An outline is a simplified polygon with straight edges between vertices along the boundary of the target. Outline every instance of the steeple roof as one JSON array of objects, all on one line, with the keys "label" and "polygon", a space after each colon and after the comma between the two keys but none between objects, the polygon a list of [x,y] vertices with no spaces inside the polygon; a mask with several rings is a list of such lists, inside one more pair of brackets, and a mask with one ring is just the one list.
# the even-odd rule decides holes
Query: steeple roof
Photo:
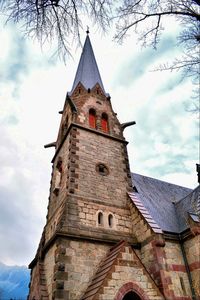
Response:
[{"label": "steeple roof", "polygon": [[106,93],[105,92],[101,78],[96,61],[92,47],[88,33],[89,33],[87,30],[87,34],[86,38],[82,52],[79,63],[77,71],[75,77],[72,89],[70,93],[71,94],[79,83],[82,83],[85,88],[87,89],[91,89],[98,83],[102,89],[104,93]]}]

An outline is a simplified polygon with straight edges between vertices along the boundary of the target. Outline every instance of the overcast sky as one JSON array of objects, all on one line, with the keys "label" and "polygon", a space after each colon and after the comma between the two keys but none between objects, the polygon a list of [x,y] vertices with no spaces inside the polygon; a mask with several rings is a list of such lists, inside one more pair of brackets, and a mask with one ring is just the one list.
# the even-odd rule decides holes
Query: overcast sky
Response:
[{"label": "overcast sky", "polygon": [[[46,218],[48,196],[51,171],[51,159],[54,153],[53,148],[44,149],[43,145],[55,141],[61,116],[57,113],[63,106],[66,92],[71,90],[76,70],[81,52],[81,48],[73,52],[73,58],[67,59],[66,65],[55,56],[51,56],[53,50],[46,47],[42,51],[37,42],[23,38],[14,26],[3,27],[1,21],[0,39],[1,43],[0,58],[0,161],[1,165],[0,180],[0,261],[7,264],[28,264],[34,257]],[[160,43],[157,51],[150,48],[141,49],[140,45],[136,43],[137,36],[133,35],[126,40],[123,45],[118,45],[113,42],[111,35],[102,36],[93,29],[90,30],[90,37],[106,92],[110,93],[113,107],[121,123],[134,120],[138,124],[125,130],[125,135],[129,143],[128,148],[131,170],[137,173],[193,188],[197,185],[195,166],[198,160],[198,117],[187,111],[191,101],[193,87],[189,77],[181,81],[181,75],[176,72],[152,72],[160,63],[169,61],[183,50],[177,47],[174,31],[176,25],[172,23]],[[83,30],[82,35],[83,44],[86,35]]]}]

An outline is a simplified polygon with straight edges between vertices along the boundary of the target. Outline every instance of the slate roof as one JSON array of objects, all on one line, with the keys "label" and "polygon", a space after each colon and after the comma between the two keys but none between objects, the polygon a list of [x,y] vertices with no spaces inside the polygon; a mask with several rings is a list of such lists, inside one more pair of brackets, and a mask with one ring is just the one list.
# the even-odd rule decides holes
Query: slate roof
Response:
[{"label": "slate roof", "polygon": [[162,233],[162,231],[158,224],[156,222],[152,217],[148,211],[145,207],[142,202],[137,195],[137,193],[133,192],[135,193],[129,193],[128,192],[129,196],[135,205],[147,222],[152,229],[155,233]]},{"label": "slate roof", "polygon": [[98,68],[94,54],[90,40],[89,36],[87,35],[84,45],[80,60],[78,66],[73,85],[70,95],[72,94],[72,93],[79,83],[82,83],[85,88],[87,89],[91,89],[98,83],[103,91],[106,95],[104,88]]},{"label": "slate roof", "polygon": [[143,204],[151,216],[154,221],[158,224],[160,228],[164,231],[175,233],[179,233],[183,231],[187,228],[186,217],[188,214],[188,212],[194,213],[194,202],[198,207],[199,196],[200,190],[200,186],[195,189],[194,191],[188,188],[183,187],[152,178],[134,173],[132,173],[132,181],[137,191],[137,197]]},{"label": "slate roof", "polygon": [[194,221],[197,220],[195,217],[196,214],[200,215],[200,209],[199,211],[200,205],[200,185],[195,189],[188,195],[184,198],[179,201],[175,204],[176,210],[176,211],[178,218],[179,225],[182,230],[185,230],[188,226],[186,221],[188,218],[188,214],[190,214]]}]

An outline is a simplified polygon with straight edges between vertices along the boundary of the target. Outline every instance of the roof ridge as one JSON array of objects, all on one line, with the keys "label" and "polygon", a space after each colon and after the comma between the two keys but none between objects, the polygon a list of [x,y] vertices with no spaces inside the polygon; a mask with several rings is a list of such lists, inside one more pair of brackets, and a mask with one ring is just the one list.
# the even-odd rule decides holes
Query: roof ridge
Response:
[{"label": "roof ridge", "polygon": [[200,185],[198,185],[195,189],[191,190],[191,192],[189,194],[175,202],[175,205],[179,203],[179,202],[183,200],[195,192],[196,192],[196,189],[197,191],[199,187],[200,189]]},{"label": "roof ridge", "polygon": [[[179,187],[193,191],[193,190],[194,189],[190,188],[183,186],[177,184],[171,183],[167,181],[159,179],[145,175],[139,174],[140,173],[131,172],[132,175],[135,175],[133,174],[140,176],[152,179],[156,181],[158,181],[171,185]],[[134,178],[133,179],[134,181]]]}]

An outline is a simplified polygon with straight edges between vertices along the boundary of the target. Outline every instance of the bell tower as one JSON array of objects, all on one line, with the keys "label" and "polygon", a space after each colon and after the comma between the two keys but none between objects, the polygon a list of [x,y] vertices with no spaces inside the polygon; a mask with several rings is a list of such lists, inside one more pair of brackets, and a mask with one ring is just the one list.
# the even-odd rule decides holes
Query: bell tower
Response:
[{"label": "bell tower", "polygon": [[46,146],[55,146],[55,153],[52,161],[53,165],[46,225],[45,225],[36,256],[29,266],[32,270],[30,287],[29,300],[36,299],[64,299],[77,300],[81,298],[102,259],[110,248],[119,241],[125,240],[132,244],[136,243],[132,228],[129,208],[127,202],[127,193],[132,191],[131,177],[126,147],[127,143],[123,135],[123,129],[133,123],[120,124],[112,108],[109,94],[105,91],[98,68],[88,33],[86,38],[72,88],[67,94],[63,109],[61,112],[62,116],[56,142]]}]

